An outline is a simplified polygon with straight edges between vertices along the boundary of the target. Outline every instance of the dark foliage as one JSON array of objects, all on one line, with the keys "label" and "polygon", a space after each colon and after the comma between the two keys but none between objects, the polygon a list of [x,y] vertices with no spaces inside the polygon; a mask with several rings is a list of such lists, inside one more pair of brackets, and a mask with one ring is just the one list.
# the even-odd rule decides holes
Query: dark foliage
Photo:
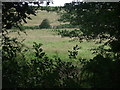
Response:
[{"label": "dark foliage", "polygon": [[77,46],[79,45],[77,45],[73,47],[73,50],[69,51],[71,50],[68,50],[69,54],[69,58],[72,59],[77,59],[78,51],[78,50],[81,48]]},{"label": "dark foliage", "polygon": [[68,37],[72,38],[73,37],[77,37],[81,35],[82,34],[80,30],[75,29],[71,31],[64,29],[66,30],[54,30],[59,34],[57,35],[61,35],[63,37]]},{"label": "dark foliage", "polygon": [[61,11],[63,7],[59,6],[51,7],[53,6],[43,6],[39,7],[39,10],[44,10],[50,12],[58,12],[60,9]]},{"label": "dark foliage", "polygon": [[[114,3],[107,2],[93,3],[87,2],[89,3],[83,2],[85,3],[81,2],[77,2],[79,3],[72,2],[74,3],[67,3],[64,7],[64,11],[66,11],[62,14],[61,18],[64,17],[63,21],[64,20],[66,20],[70,22],[71,24],[76,25],[80,25],[80,28],[83,33],[88,36],[89,35],[93,36],[94,37],[98,35],[98,34],[106,34],[104,33],[110,34],[110,37],[107,38],[114,37],[117,39],[119,39],[119,26],[118,28],[120,21],[119,13],[119,9],[120,3],[118,2],[112,2]],[[67,14],[69,16],[63,16]],[[104,35],[103,36],[100,38],[104,38]]]},{"label": "dark foliage", "polygon": [[[99,47],[98,49],[94,50],[96,54],[98,55],[89,61],[84,60],[80,62],[83,63],[83,68],[82,70],[83,74],[81,78],[82,78],[82,84],[84,84],[84,86],[95,88],[119,88],[120,79],[119,76],[120,74],[118,68],[120,68],[120,46],[120,32],[119,28],[120,18],[119,10],[120,12],[119,6],[120,8],[120,3],[118,2],[94,2],[96,3],[88,2],[73,2],[71,3],[67,3],[64,7],[64,11],[66,11],[62,14],[61,21],[66,22],[70,21],[69,22],[74,25],[80,25],[80,29],[83,33],[83,36],[81,35],[83,38],[79,37],[81,39],[85,38],[86,36],[88,39],[99,38],[100,40],[100,42],[106,39],[107,40],[108,40],[104,45]],[[106,46],[111,48],[107,49],[104,48]]]},{"label": "dark foliage", "polygon": [[48,19],[44,19],[39,26],[40,29],[47,29],[51,28],[51,27],[50,23]]},{"label": "dark foliage", "polygon": [[[36,29],[40,29],[39,26],[21,26],[21,29],[26,30],[31,29],[32,30]],[[13,27],[13,29],[14,29],[14,28]],[[15,27],[15,29],[16,29],[16,28]]]},{"label": "dark foliage", "polygon": [[26,20],[26,18],[31,19],[29,16],[30,14],[35,15],[36,15],[35,12],[35,10],[38,8],[35,8],[28,6],[28,3],[26,1],[23,5],[23,2],[3,2],[2,5],[2,28],[9,29],[10,29],[14,26],[15,27],[20,27],[18,26],[22,24],[21,23],[23,20],[26,24],[27,23]]},{"label": "dark foliage", "polygon": [[119,88],[120,78],[119,79],[120,71],[118,68],[120,67],[120,65],[119,67],[120,63],[120,59],[116,58],[118,59],[114,59],[117,57],[111,57],[113,58],[107,57],[102,57],[104,56],[99,54],[88,62],[84,63],[84,66],[82,70],[83,72],[83,74],[81,78],[83,79],[82,84],[86,84],[91,87],[94,88]]},{"label": "dark foliage", "polygon": [[[70,62],[65,62],[61,60],[61,59],[57,57],[53,60],[47,57],[47,56],[41,47],[42,44],[38,44],[34,42],[33,49],[34,47],[35,53],[35,59],[30,59],[30,61],[26,60],[24,56],[24,53],[19,53],[16,51],[13,52],[13,55],[18,54],[22,54],[21,56],[17,55],[15,56],[17,57],[13,56],[8,60],[4,61],[3,66],[3,88],[16,88],[20,87],[25,88],[42,88],[65,87],[80,87],[80,85],[81,84],[77,83],[81,81],[78,78],[80,74],[81,73],[77,71],[77,67],[75,66]],[[8,53],[11,54],[11,52]],[[7,60],[7,57],[6,58]],[[9,67],[10,66],[12,67]]]},{"label": "dark foliage", "polygon": [[[31,19],[29,16],[31,14],[36,16],[35,11],[37,8],[38,7],[34,8],[30,7],[26,1],[25,3],[19,2],[3,2],[2,5],[2,74],[3,84],[2,82],[3,88],[7,88],[9,87],[13,88],[21,86],[21,84],[20,86],[22,79],[20,78],[23,78],[25,73],[22,71],[24,68],[24,64],[26,68],[27,67],[26,60],[23,53],[21,52],[25,51],[21,48],[23,47],[22,42],[19,42],[16,38],[12,38],[8,37],[8,35],[9,31],[7,31],[13,27],[16,27],[20,29],[18,30],[21,30],[20,26],[23,20],[26,24],[26,18]],[[24,73],[23,76],[21,76],[22,72]],[[25,79],[24,77],[23,82]],[[21,63],[23,64],[20,64]]]},{"label": "dark foliage", "polygon": [[53,27],[54,29],[58,29],[69,28],[79,28],[79,26],[77,26],[69,24],[60,24],[62,25],[54,26]]}]

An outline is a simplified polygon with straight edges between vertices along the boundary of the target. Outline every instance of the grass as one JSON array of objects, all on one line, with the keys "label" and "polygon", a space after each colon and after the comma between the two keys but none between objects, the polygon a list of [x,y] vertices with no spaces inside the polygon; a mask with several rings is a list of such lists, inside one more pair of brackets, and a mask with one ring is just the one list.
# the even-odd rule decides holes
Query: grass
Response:
[{"label": "grass", "polygon": [[[68,54],[68,50],[72,50],[73,46],[77,45],[76,44],[80,46],[82,48],[79,51],[78,58],[81,57],[87,59],[93,58],[94,56],[90,50],[91,48],[95,48],[99,45],[94,43],[96,42],[91,41],[89,42],[85,41],[81,43],[78,41],[71,41],[70,43],[71,38],[67,37],[62,38],[61,36],[56,34],[52,29],[44,29],[38,30],[38,29],[36,30],[26,30],[27,35],[23,34],[25,33],[20,33],[20,36],[16,33],[15,32],[10,34],[10,36],[15,37],[16,37],[20,40],[25,39],[24,43],[27,47],[32,48],[33,42],[41,43],[43,44],[42,47],[45,52],[46,52],[49,57],[59,56],[61,58],[66,61],[67,60],[69,60],[68,57],[69,59]],[[32,53],[32,51],[31,49],[31,53],[28,54],[28,55]]]},{"label": "grass", "polygon": [[[59,34],[58,36],[54,29],[37,29],[29,30],[31,29],[26,29],[26,31],[27,35],[23,34],[21,31],[20,36],[15,32],[10,33],[11,38],[12,37],[16,37],[20,40],[25,39],[24,44],[32,50],[26,53],[28,58],[33,57],[31,58],[35,58],[33,56],[33,50],[31,49],[33,45],[33,42],[41,43],[43,44],[42,47],[43,49],[50,58],[53,58],[54,56],[58,56],[63,60],[67,61],[70,60],[68,56],[68,50],[72,50],[73,46],[77,45],[76,44],[80,46],[81,48],[78,53],[78,58],[81,57],[87,59],[93,58],[94,56],[90,50],[91,48],[95,48],[99,45],[95,44],[95,42],[91,41],[89,42],[85,41],[81,43],[77,41],[71,41],[70,43],[71,38],[67,37],[62,38]],[[60,16],[57,13],[53,12],[42,11],[38,10],[37,16],[29,16],[33,19],[31,20],[27,20],[28,23],[23,25],[26,26],[38,26],[44,19],[48,19],[49,20],[51,25],[55,26],[59,25],[58,26],[62,24],[68,24],[66,23],[62,23],[57,21]],[[76,28],[72,29],[74,28],[70,28],[65,30],[74,30]],[[59,30],[63,30],[65,29],[57,29]]]},{"label": "grass", "polygon": [[32,19],[33,20],[28,20],[27,18],[27,22],[29,23],[24,23],[25,26],[39,26],[44,19],[48,19],[50,21],[50,25],[55,26],[62,24],[66,24],[68,23],[63,23],[58,21],[58,17],[59,18],[61,17],[55,12],[50,12],[38,10],[36,14],[37,16],[30,15],[30,16]]}]

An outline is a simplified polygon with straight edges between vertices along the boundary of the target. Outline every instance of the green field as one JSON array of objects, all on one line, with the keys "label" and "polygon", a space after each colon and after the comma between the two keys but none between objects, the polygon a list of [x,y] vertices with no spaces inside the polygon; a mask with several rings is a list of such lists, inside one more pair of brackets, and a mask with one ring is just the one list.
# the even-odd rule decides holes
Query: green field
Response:
[{"label": "green field", "polygon": [[[54,31],[54,29],[35,29],[33,30],[26,30],[26,36],[25,34],[21,32],[19,36],[17,33],[17,32],[10,33],[10,36],[15,37],[16,37],[20,40],[25,39],[24,44],[28,47],[29,47],[31,51],[26,54],[30,57],[32,57],[32,55],[33,49],[32,51],[33,42],[41,43],[43,44],[42,47],[43,49],[50,58],[55,57],[53,56],[58,56],[62,59],[66,61],[67,60],[69,60],[68,54],[68,50],[72,50],[73,46],[78,45],[81,47],[81,48],[78,53],[78,58],[81,57],[87,59],[93,58],[94,56],[90,50],[90,49],[95,48],[99,45],[94,43],[96,42],[91,41],[89,42],[85,41],[81,43],[78,41],[72,41],[73,38],[65,37],[63,38]],[[58,25],[63,24],[65,23],[61,23],[56,20],[59,18],[59,14],[58,16],[57,13],[53,12],[39,11],[38,10],[37,16],[31,16],[32,18],[32,20],[28,20],[27,19],[28,23],[23,25],[28,26],[35,26],[39,25],[42,21],[43,19],[47,18],[50,22],[51,25]],[[75,30],[73,29],[65,29],[68,30]],[[62,30],[64,30],[63,28]]]},{"label": "green field", "polygon": [[[62,59],[67,60],[68,60],[68,50],[72,50],[73,46],[78,45],[82,48],[79,51],[78,59],[80,57],[88,59],[93,58],[94,54],[93,56],[92,51],[90,51],[90,49],[95,48],[99,45],[94,43],[96,42],[91,41],[89,42],[85,41],[81,43],[78,41],[72,41],[72,38],[66,37],[62,38],[59,34],[58,36],[55,32],[54,33],[52,29],[42,29],[40,30],[28,30],[26,31],[27,35],[23,34],[25,33],[20,33],[20,37],[19,35],[16,34],[18,33],[11,33],[11,36],[16,37],[18,37],[19,40],[21,40],[25,39],[24,43],[27,47],[32,48],[33,42],[41,43],[43,44],[42,47],[45,52],[46,52],[49,57],[52,57],[57,55],[61,57]],[[32,50],[31,51],[32,53]]]}]

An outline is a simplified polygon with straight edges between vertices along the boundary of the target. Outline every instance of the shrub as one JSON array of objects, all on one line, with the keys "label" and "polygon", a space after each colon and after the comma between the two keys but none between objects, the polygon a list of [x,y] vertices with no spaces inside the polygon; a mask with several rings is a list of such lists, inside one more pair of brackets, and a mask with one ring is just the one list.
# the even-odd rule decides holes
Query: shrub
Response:
[{"label": "shrub", "polygon": [[79,28],[79,26],[68,24],[63,24],[56,26],[55,29],[59,29],[68,28]]},{"label": "shrub", "polygon": [[64,29],[66,30],[57,30],[55,31],[59,34],[57,35],[61,35],[63,37],[68,37],[72,38],[73,37],[77,37],[81,35],[83,33],[79,30],[75,29],[71,31]]},{"label": "shrub", "polygon": [[45,28],[46,29],[51,28],[51,27],[50,23],[48,19],[44,19],[40,25],[39,26],[40,29]]}]

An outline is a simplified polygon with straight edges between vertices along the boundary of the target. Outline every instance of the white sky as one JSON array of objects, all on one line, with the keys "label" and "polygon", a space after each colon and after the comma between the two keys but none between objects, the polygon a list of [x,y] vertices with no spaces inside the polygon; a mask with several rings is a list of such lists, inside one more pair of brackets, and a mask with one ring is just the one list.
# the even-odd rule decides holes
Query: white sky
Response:
[{"label": "white sky", "polygon": [[53,0],[53,3],[55,4],[50,4],[50,6],[64,6],[65,3],[69,3],[73,1],[74,0]]},{"label": "white sky", "polygon": [[[81,0],[51,0],[53,1],[53,5],[51,2],[49,6],[64,6],[65,3],[69,3],[73,1],[83,1]],[[47,4],[45,3],[43,4],[40,5],[43,6]],[[49,0],[45,0],[47,1]]]},{"label": "white sky", "polygon": [[[95,2],[98,1],[98,2],[119,2],[120,0],[52,0],[54,4],[52,4],[50,3],[50,5],[49,6],[64,6],[65,3],[69,3],[73,1],[80,1],[81,3],[82,1],[86,1],[86,2]],[[49,0],[45,0],[45,1],[49,1]],[[43,4],[43,5],[46,5],[46,4]],[[44,0],[43,0],[44,1]],[[41,6],[42,6],[42,5]]]},{"label": "white sky", "polygon": [[91,2],[97,2],[95,1],[102,2],[119,2],[119,0],[34,0],[37,1],[43,1],[44,3],[45,4],[40,4],[40,6],[46,6],[46,1],[53,1],[53,5],[51,2],[49,6],[64,6],[65,3],[69,3],[73,1],[77,1],[84,2],[82,1]]}]

